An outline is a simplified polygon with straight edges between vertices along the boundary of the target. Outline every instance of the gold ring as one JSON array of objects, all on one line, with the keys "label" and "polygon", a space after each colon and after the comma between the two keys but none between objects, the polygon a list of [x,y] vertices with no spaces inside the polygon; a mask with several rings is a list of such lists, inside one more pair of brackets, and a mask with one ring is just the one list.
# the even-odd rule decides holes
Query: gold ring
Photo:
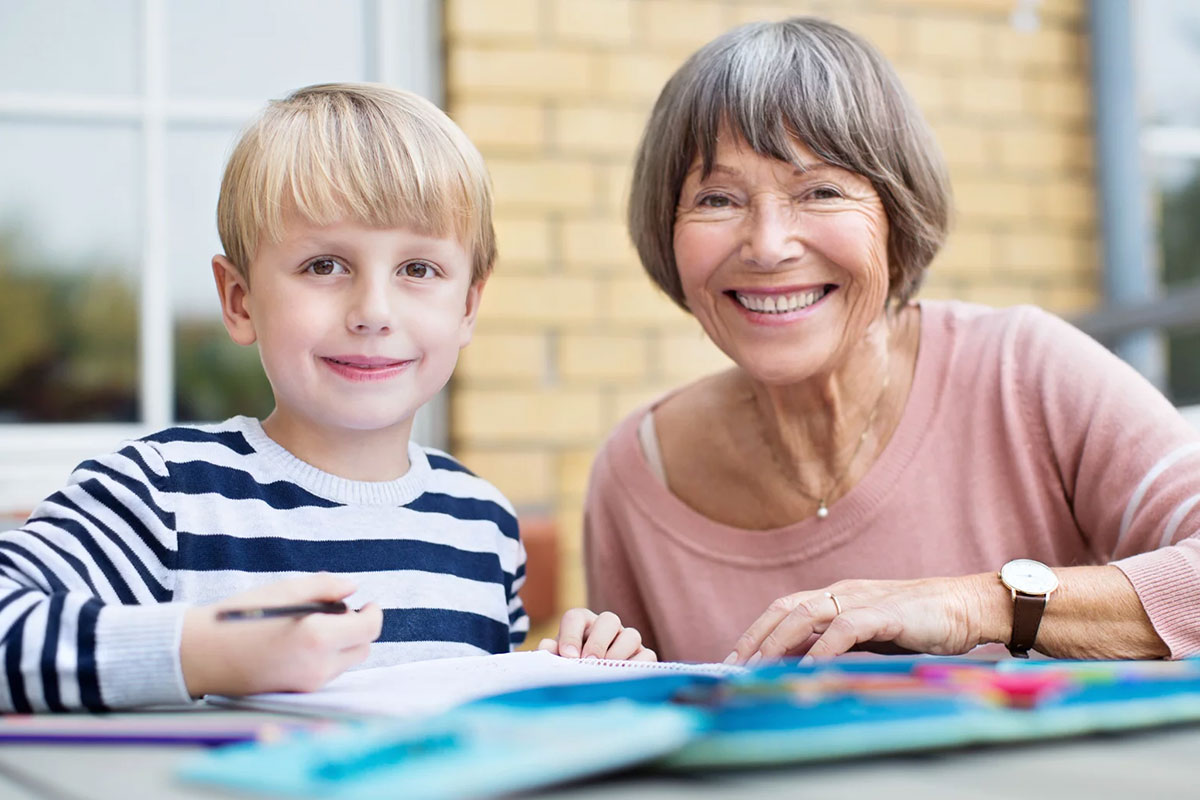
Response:
[{"label": "gold ring", "polygon": [[828,597],[833,603],[835,607],[836,612],[835,616],[842,614],[842,609],[838,600],[836,596],[831,592],[825,592],[826,597]]}]

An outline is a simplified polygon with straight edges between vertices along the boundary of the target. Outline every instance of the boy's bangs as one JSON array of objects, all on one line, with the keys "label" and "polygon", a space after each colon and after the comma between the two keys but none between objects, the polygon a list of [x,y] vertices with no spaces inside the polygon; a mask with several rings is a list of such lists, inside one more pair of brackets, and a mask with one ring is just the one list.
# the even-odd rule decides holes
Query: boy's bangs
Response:
[{"label": "boy's bangs", "polygon": [[373,227],[407,227],[425,235],[441,237],[455,236],[467,244],[474,238],[469,190],[461,179],[462,165],[451,165],[437,152],[412,152],[398,135],[373,135],[350,126],[318,125],[316,120],[296,120],[305,124],[297,137],[281,137],[279,156],[263,158],[263,163],[278,166],[271,174],[264,175],[263,197],[279,199],[263,210],[259,228],[265,236],[277,242],[282,235],[285,214],[294,213],[312,224],[327,225],[346,218]]}]

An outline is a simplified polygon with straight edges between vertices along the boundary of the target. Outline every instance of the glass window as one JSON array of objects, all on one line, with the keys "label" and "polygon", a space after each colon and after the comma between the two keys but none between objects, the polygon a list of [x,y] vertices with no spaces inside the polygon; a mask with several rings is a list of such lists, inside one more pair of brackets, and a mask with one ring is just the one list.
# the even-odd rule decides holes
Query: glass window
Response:
[{"label": "glass window", "polygon": [[0,90],[40,93],[112,94],[124,95],[137,93],[140,85],[139,0],[109,0],[99,3],[94,0],[4,0],[0,16]]},{"label": "glass window", "polygon": [[133,421],[137,418],[138,374],[138,280],[142,230],[140,186],[140,132],[134,125],[117,123],[57,123],[0,120],[0,237],[0,342],[0,422]]}]

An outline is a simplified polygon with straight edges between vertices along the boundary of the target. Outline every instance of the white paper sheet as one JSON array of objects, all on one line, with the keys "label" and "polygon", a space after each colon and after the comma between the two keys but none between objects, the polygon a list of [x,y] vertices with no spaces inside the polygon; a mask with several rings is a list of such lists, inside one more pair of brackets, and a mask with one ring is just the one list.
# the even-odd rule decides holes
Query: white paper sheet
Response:
[{"label": "white paper sheet", "polygon": [[665,671],[674,671],[721,676],[742,672],[740,668],[716,664],[658,663],[566,659],[542,651],[432,660],[344,673],[321,690],[310,693],[269,693],[238,698],[207,697],[211,703],[294,713],[326,715],[413,717],[437,713],[476,699],[512,691],[543,686],[618,680]]}]

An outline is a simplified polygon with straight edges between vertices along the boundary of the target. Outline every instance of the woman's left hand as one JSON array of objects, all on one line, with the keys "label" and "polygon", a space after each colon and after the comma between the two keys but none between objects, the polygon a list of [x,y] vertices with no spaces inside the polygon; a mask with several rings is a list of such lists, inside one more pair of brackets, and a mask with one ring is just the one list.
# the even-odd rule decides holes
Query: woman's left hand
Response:
[{"label": "woman's left hand", "polygon": [[993,573],[960,577],[911,580],[844,580],[822,589],[797,593],[776,599],[740,637],[726,662],[741,664],[791,655],[807,655],[820,660],[856,649],[883,652],[915,652],[947,655],[963,653],[984,642],[981,625],[987,614],[1003,596],[1003,588]]}]

